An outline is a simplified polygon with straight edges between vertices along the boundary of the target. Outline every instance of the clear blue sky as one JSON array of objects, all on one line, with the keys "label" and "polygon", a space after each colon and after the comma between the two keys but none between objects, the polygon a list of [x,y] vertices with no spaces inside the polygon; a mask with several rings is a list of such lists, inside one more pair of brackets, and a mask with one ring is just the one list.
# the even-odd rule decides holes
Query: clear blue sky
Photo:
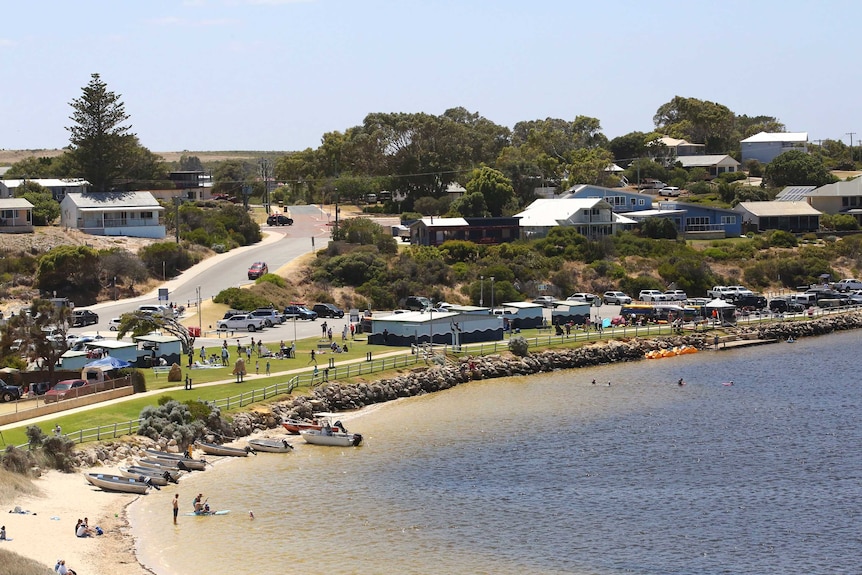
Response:
[{"label": "clear blue sky", "polygon": [[659,1],[417,0],[35,0],[5,3],[0,34],[0,68],[5,85],[0,95],[0,149],[56,148],[68,145],[69,103],[96,72],[122,98],[141,143],[152,151],[211,150],[295,150],[318,146],[323,133],[358,125],[370,112],[441,112],[460,105],[510,129],[518,121],[551,117],[571,119],[580,114],[598,118],[609,139],[634,130],[651,131],[655,110],[676,95],[717,101],[739,114],[776,116],[791,131],[807,131],[812,141],[822,138],[862,141],[859,101],[862,96],[862,2],[790,0]]}]

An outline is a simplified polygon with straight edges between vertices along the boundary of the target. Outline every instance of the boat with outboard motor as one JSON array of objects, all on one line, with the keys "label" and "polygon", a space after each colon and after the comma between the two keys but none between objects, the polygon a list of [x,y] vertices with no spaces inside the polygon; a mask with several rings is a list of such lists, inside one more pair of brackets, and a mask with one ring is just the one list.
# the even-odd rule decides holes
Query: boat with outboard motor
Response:
[{"label": "boat with outboard motor", "polygon": [[362,434],[354,433],[344,433],[328,431],[325,428],[320,430],[303,430],[299,433],[307,443],[315,445],[346,447],[357,446],[362,442]]},{"label": "boat with outboard motor", "polygon": [[[311,429],[318,430],[322,429],[334,414],[328,413],[314,413],[312,421],[293,419],[290,418],[282,420],[282,426],[290,433],[297,436],[302,430]],[[336,429],[337,425],[333,425],[333,431],[343,432],[346,430],[340,429]]]},{"label": "boat with outboard motor", "polygon": [[205,470],[207,463],[205,459],[195,459],[185,454],[168,452],[151,449],[147,449],[145,452],[148,458],[152,458],[172,460],[183,461],[187,468],[191,470]]},{"label": "boat with outboard motor", "polygon": [[153,485],[166,486],[170,483],[175,483],[178,481],[172,476],[170,471],[166,470],[162,472],[156,469],[137,466],[125,467],[121,465],[118,469],[120,476],[142,480],[145,478],[150,480]]},{"label": "boat with outboard motor", "polygon": [[254,452],[250,447],[242,448],[234,447],[206,442],[198,441],[194,444],[201,450],[210,455],[240,457],[245,457]]},{"label": "boat with outboard motor", "polygon": [[135,478],[124,477],[112,475],[90,473],[85,475],[86,480],[93,485],[107,491],[112,491],[139,494],[146,494],[150,487],[158,487],[147,481],[141,481]]},{"label": "boat with outboard motor", "polygon": [[256,438],[247,440],[248,446],[252,449],[257,452],[284,453],[288,453],[294,449],[286,439],[270,438]]}]

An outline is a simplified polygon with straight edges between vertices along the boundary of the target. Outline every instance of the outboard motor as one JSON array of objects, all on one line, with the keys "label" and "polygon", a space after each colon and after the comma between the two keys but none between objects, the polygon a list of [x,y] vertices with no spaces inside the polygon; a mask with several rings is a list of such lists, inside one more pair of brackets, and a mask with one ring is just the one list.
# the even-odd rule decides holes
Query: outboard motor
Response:
[{"label": "outboard motor", "polygon": [[353,446],[357,446],[361,443],[362,439],[362,438],[361,434],[356,433],[358,434],[354,434],[353,441]]},{"label": "outboard motor", "polygon": [[347,429],[346,428],[340,420],[337,420],[334,424],[334,426],[341,430],[342,433],[347,433]]},{"label": "outboard motor", "polygon": [[189,471],[189,469],[185,464],[184,462],[180,460],[177,464],[177,468],[184,471]]}]

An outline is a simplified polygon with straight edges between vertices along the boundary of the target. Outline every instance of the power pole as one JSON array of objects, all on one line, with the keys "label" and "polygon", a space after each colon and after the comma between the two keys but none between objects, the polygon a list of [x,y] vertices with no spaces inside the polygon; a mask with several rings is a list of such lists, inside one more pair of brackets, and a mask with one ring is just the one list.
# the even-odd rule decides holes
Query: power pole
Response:
[{"label": "power pole", "polygon": [[845,133],[850,136],[850,162],[853,163],[853,136],[857,133],[853,132],[852,132]]},{"label": "power pole", "polygon": [[264,207],[267,214],[271,213],[270,206],[270,171],[271,166],[269,161],[266,157],[259,160],[259,172],[265,186],[263,200]]}]

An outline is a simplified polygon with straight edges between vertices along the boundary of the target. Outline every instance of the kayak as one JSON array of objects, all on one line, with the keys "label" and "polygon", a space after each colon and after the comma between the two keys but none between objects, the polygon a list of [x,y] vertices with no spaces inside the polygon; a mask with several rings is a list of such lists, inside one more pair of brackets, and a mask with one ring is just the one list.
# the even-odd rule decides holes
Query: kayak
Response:
[{"label": "kayak", "polygon": [[222,515],[226,515],[230,513],[230,510],[221,510],[217,511],[210,511],[190,512],[183,514],[186,516],[207,516]]}]

